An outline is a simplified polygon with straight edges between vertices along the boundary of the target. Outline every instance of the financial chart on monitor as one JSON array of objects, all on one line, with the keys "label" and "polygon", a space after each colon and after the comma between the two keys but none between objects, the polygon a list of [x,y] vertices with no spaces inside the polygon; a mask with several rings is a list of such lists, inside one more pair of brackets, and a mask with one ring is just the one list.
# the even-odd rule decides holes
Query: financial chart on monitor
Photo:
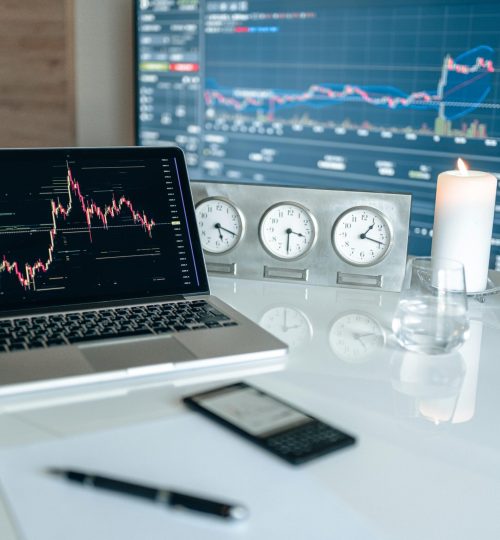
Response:
[{"label": "financial chart on monitor", "polygon": [[53,150],[50,158],[19,162],[18,154],[1,160],[2,197],[0,201],[0,302],[3,308],[29,304],[44,305],[119,298],[188,291],[196,288],[197,270],[191,252],[180,187],[173,159],[114,159],[88,158]]},{"label": "financial chart on monitor", "polygon": [[[192,178],[353,189],[412,192],[413,198],[409,249],[412,254],[429,254],[431,243],[436,182],[438,173],[455,167],[457,156],[466,159],[472,168],[492,172],[500,179],[500,5],[499,1],[423,0],[419,2],[319,0],[245,0],[241,1],[145,0],[137,2],[137,143],[148,146],[174,142],[185,148]],[[495,215],[490,266],[500,268],[500,204]]]}]

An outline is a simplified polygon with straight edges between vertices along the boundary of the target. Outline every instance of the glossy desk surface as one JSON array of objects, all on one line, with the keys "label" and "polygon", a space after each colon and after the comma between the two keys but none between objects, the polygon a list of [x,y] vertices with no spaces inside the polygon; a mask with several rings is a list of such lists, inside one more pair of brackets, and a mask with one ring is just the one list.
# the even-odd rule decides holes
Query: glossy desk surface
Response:
[{"label": "glossy desk surface", "polygon": [[[274,538],[446,539],[500,538],[500,432],[497,415],[500,411],[500,296],[491,297],[483,304],[470,300],[471,337],[455,355],[429,357],[403,352],[395,343],[389,330],[398,294],[220,279],[212,279],[213,292],[290,344],[290,353],[285,362],[269,361],[254,365],[195,373],[178,380],[167,377],[145,379],[124,385],[109,384],[0,400],[0,496],[0,539],[115,538],[109,524],[130,517],[129,536],[116,532],[116,538]],[[183,409],[180,396],[242,378],[357,436],[358,444],[295,469],[205,419]],[[28,474],[42,474],[32,467],[49,452],[68,465],[78,463],[153,481],[162,451],[173,467],[174,484],[209,493],[225,493],[249,506],[251,515],[247,522],[237,526],[153,507],[127,499],[80,491],[74,486],[48,486],[40,513],[23,493],[34,485]],[[66,515],[60,516],[50,503],[51,492],[67,501]],[[79,533],[68,533],[76,518]],[[158,479],[165,483],[169,480],[158,472]]]}]

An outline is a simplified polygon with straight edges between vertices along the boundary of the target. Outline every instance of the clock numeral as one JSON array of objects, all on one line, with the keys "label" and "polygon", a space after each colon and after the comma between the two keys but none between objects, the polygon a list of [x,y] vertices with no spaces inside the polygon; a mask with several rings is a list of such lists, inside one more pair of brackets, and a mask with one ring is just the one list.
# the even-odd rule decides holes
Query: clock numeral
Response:
[{"label": "clock numeral", "polygon": [[202,247],[207,251],[213,253],[223,253],[236,246],[241,238],[242,232],[242,223],[237,210],[232,204],[223,200],[205,200],[198,204],[196,208],[197,222],[199,229],[202,242]]},{"label": "clock numeral", "polygon": [[271,208],[265,213],[261,223],[260,232],[260,239],[264,247],[273,255],[279,258],[286,259],[292,259],[305,254],[312,244],[314,239],[314,224],[311,216],[297,204],[282,203]]},{"label": "clock numeral", "polygon": [[374,208],[354,207],[342,214],[335,223],[332,233],[332,242],[339,256],[347,262],[355,265],[366,266],[374,263],[381,259],[390,247],[390,229],[382,214]]}]

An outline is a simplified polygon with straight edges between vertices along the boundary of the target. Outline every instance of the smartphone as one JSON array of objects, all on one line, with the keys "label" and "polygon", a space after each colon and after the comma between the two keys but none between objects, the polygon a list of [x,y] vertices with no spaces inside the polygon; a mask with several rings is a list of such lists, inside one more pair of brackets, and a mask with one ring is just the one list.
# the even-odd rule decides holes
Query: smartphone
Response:
[{"label": "smartphone", "polygon": [[253,442],[292,464],[300,464],[325,454],[355,444],[354,437],[309,415],[293,406],[246,383],[239,382],[183,398],[186,405],[238,433]]}]

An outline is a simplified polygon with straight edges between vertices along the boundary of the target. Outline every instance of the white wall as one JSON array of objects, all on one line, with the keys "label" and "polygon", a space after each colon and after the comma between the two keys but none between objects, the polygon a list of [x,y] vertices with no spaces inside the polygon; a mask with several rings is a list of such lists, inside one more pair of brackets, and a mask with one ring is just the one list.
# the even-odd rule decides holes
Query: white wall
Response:
[{"label": "white wall", "polygon": [[84,146],[127,145],[133,144],[133,78],[132,63],[133,59],[132,16],[133,0],[75,0],[75,81],[76,103],[76,144]]}]

